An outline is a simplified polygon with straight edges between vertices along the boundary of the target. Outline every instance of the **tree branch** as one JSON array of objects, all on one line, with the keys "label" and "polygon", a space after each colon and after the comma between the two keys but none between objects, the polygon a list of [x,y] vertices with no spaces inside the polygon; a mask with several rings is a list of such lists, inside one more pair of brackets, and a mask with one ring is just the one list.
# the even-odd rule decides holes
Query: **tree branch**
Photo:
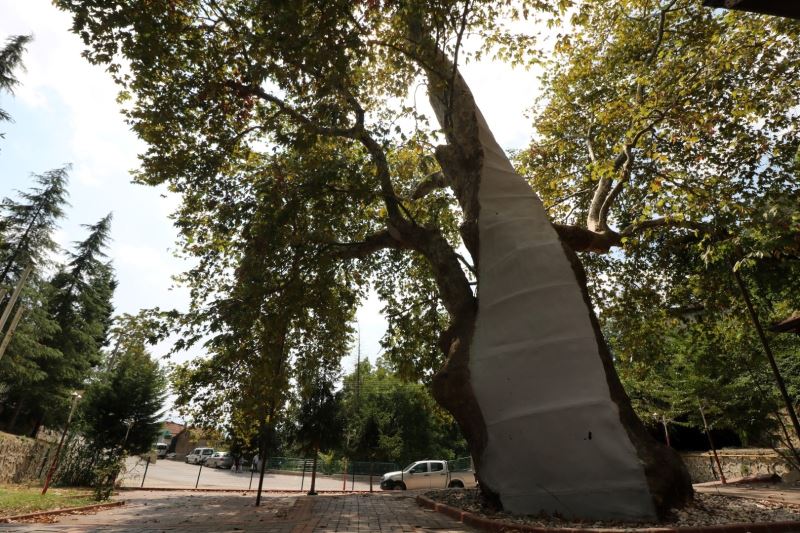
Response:
[{"label": "tree branch", "polygon": [[648,229],[669,227],[694,229],[700,231],[709,231],[708,226],[702,223],[696,222],[674,217],[666,216],[629,224],[625,229],[620,232],[620,236],[625,237],[629,237],[642,232]]},{"label": "tree branch", "polygon": [[356,124],[348,128],[336,128],[325,126],[318,124],[289,105],[281,99],[265,91],[262,87],[244,84],[233,80],[228,80],[224,84],[235,92],[240,96],[253,96],[275,105],[282,113],[289,116],[303,127],[312,132],[320,135],[342,137],[354,139],[363,128],[363,114],[359,115],[356,111],[357,117]]},{"label": "tree branch", "polygon": [[597,232],[577,225],[559,224],[554,222],[553,226],[562,242],[568,246],[574,251],[585,251],[599,253],[608,253],[612,247],[621,245],[620,235],[613,231],[609,230],[605,232]]},{"label": "tree branch", "polygon": [[427,176],[417,184],[411,196],[411,199],[416,200],[420,199],[424,197],[434,190],[444,188],[449,185],[443,172],[437,171]]},{"label": "tree branch", "polygon": [[382,230],[365,238],[363,241],[347,243],[327,243],[326,246],[334,248],[333,254],[340,258],[345,259],[363,258],[383,249],[401,249],[408,248],[392,236],[389,230]]}]

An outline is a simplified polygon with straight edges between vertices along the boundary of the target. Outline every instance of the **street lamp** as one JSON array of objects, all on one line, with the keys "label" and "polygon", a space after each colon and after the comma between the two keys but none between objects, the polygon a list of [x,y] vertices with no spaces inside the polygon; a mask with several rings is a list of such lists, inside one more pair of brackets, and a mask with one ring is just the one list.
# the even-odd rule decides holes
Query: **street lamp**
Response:
[{"label": "street lamp", "polygon": [[77,391],[73,391],[71,394],[72,398],[72,403],[67,422],[62,433],[53,461],[50,468],[41,494],[44,495],[47,491],[53,475],[58,465],[59,456],[67,433],[78,401],[82,398],[81,394]]}]

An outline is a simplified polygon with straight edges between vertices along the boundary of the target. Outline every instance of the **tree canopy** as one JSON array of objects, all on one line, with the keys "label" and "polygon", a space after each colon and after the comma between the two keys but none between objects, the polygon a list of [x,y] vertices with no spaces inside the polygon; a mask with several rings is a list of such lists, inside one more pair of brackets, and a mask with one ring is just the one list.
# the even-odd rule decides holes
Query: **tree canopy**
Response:
[{"label": "tree canopy", "polygon": [[[131,126],[148,145],[137,178],[142,183],[165,184],[183,198],[175,218],[184,252],[197,260],[185,278],[192,292],[192,310],[180,320],[190,344],[208,336],[212,359],[183,368],[184,400],[199,398],[230,410],[240,398],[257,398],[259,420],[272,419],[286,393],[291,373],[324,366],[343,353],[349,333],[347,323],[368,286],[374,285],[384,300],[390,330],[384,341],[388,359],[405,376],[429,380],[437,400],[454,414],[479,465],[491,441],[482,410],[500,403],[501,391],[481,405],[472,386],[471,353],[482,287],[501,287],[503,297],[535,299],[529,264],[520,265],[507,280],[481,270],[481,245],[497,244],[495,263],[521,261],[523,248],[540,260],[536,274],[557,276],[548,265],[567,265],[569,282],[545,280],[549,287],[576,287],[576,305],[547,300],[555,309],[575,309],[605,376],[599,402],[615,403],[621,435],[637,450],[632,469],[641,467],[654,497],[641,508],[642,517],[688,500],[692,490],[676,456],[649,441],[617,380],[572,250],[606,254],[583,257],[618,358],[644,322],[615,320],[614,305],[666,310],[719,296],[733,262],[745,267],[766,255],[779,262],[796,259],[797,84],[782,82],[797,75],[796,23],[704,10],[696,0],[557,3],[469,1],[362,2],[146,1],[92,3],[60,0],[56,4],[71,12],[90,61],[105,65],[120,84]],[[558,36],[532,146],[518,155],[518,166],[542,196],[565,250],[545,219],[539,228],[496,229],[522,223],[521,204],[538,218],[540,206],[493,139],[458,68],[470,54],[463,48],[465,35],[481,41],[480,50],[515,63],[540,58],[530,36],[510,31],[509,22],[564,15],[566,33]],[[663,337],[648,336],[645,352],[670,350],[677,361],[657,361],[671,372],[691,370],[701,377],[708,361]],[[727,313],[722,304],[713,309],[714,327],[689,334],[673,323],[671,333],[686,335],[711,349],[717,341]],[[424,83],[438,127],[415,105],[413,87]],[[483,207],[480,192],[488,174],[500,175],[490,198]],[[495,221],[494,243],[479,239],[481,218]],[[259,394],[243,395],[252,375],[264,375]],[[531,413],[506,413],[522,428]],[[499,502],[489,481],[480,483],[485,495]],[[381,423],[374,418],[364,435],[376,436]],[[543,242],[518,241],[535,231]],[[695,393],[711,386],[695,383],[686,387]],[[717,276],[704,276],[703,268],[715,269]]]}]

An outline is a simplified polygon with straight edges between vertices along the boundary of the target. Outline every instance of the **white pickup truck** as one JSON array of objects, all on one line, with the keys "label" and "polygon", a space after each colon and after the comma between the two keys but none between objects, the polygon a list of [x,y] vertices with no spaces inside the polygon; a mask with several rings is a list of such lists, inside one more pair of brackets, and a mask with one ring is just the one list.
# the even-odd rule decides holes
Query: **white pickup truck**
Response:
[{"label": "white pickup truck", "polygon": [[470,470],[450,471],[448,467],[448,462],[444,460],[426,460],[414,462],[401,471],[388,472],[381,477],[380,487],[384,490],[395,490],[441,488],[460,488],[476,486],[476,482],[474,472]]}]

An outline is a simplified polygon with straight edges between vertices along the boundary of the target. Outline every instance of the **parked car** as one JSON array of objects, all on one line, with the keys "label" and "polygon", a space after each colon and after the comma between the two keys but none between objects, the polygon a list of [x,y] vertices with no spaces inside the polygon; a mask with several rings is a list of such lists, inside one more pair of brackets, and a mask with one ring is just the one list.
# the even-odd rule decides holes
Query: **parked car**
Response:
[{"label": "parked car", "polygon": [[165,443],[156,443],[155,447],[157,454],[157,458],[162,459],[166,457],[167,453],[168,445]]},{"label": "parked car", "polygon": [[215,452],[207,459],[205,461],[204,465],[209,468],[219,468],[230,469],[233,465],[233,456],[228,452]]},{"label": "parked car", "polygon": [[381,477],[380,487],[384,490],[395,490],[441,488],[456,488],[473,487],[477,485],[473,470],[449,471],[448,462],[443,460],[425,460],[414,462],[401,471],[388,472]]},{"label": "parked car", "polygon": [[195,448],[191,453],[186,456],[185,462],[191,464],[200,464],[205,463],[206,460],[214,454],[215,450],[212,448],[207,448]]}]

